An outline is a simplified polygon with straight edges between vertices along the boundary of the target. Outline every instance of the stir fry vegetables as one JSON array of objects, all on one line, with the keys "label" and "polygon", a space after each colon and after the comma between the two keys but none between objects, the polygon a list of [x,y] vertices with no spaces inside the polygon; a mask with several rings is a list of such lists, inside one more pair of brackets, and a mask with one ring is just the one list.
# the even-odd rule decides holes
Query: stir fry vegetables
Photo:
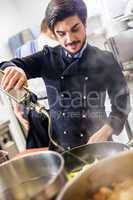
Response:
[{"label": "stir fry vegetables", "polygon": [[85,165],[82,167],[78,167],[71,171],[72,172],[67,173],[67,175],[68,181],[69,181],[78,174],[83,171],[91,167],[98,162],[98,159],[94,159],[96,160],[92,163],[89,163]]}]

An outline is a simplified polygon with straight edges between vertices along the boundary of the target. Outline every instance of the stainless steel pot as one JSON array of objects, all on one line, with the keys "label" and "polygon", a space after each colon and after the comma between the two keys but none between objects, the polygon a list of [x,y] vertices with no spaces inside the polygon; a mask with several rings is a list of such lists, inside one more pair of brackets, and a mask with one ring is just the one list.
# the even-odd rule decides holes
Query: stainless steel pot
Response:
[{"label": "stainless steel pot", "polygon": [[69,172],[76,169],[82,167],[85,163],[91,163],[96,159],[100,160],[106,157],[111,157],[111,156],[116,154],[120,152],[121,151],[125,151],[130,149],[130,147],[128,145],[120,143],[115,142],[111,142],[107,141],[108,142],[95,143],[91,144],[87,144],[73,148],[73,149],[66,151],[62,154],[64,158],[65,162],[65,167],[68,172]]},{"label": "stainless steel pot", "polygon": [[47,200],[52,198],[57,195],[57,194],[66,182],[66,179],[64,171],[64,161],[61,155],[55,152],[49,151],[44,151],[46,152],[39,151],[41,152],[36,152],[26,155],[20,157],[2,164],[1,163],[0,170],[0,199],[5,200],[21,200],[38,199],[38,196],[42,197],[43,200]]},{"label": "stainless steel pot", "polygon": [[82,172],[77,176],[67,183],[64,188],[59,195],[56,200],[75,200],[73,199],[80,200],[87,200],[92,197],[92,193],[96,192],[99,188],[99,187],[106,186],[110,186],[113,184],[111,183],[116,183],[122,181],[123,181],[129,177],[133,177],[133,151],[130,151],[126,152],[120,153],[113,157],[102,160],[96,164]]}]

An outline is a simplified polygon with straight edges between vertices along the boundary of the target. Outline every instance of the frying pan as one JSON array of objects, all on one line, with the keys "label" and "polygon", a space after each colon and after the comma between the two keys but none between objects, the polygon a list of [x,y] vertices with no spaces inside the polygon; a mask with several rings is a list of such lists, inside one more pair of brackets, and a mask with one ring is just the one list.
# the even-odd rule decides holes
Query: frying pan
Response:
[{"label": "frying pan", "polygon": [[[106,186],[110,186],[114,183],[118,183],[125,180],[130,177],[133,177],[133,151],[131,150],[132,151],[118,153],[118,154],[110,158],[106,158],[95,164],[92,167],[85,170],[80,173],[69,182],[64,187],[59,195],[56,200],[75,200],[73,199],[80,200],[86,200],[91,199],[93,193],[94,193],[99,190],[100,187]],[[127,200],[127,198],[124,199]]]},{"label": "frying pan", "polygon": [[62,154],[64,158],[65,162],[65,167],[67,171],[68,172],[76,170],[78,168],[82,168],[85,164],[94,162],[97,158],[99,160],[105,158],[105,157],[109,157],[116,154],[117,153],[121,151],[126,151],[130,149],[131,147],[126,144],[118,143],[110,141],[106,141],[106,142],[97,143],[89,144],[82,145],[71,149],[71,150],[66,151]]}]

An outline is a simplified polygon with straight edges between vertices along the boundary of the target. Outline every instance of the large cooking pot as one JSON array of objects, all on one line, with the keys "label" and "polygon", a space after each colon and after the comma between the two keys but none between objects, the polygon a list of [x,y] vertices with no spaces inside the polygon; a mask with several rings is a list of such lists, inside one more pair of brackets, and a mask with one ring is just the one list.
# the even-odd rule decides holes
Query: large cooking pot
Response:
[{"label": "large cooking pot", "polygon": [[121,151],[129,150],[130,148],[128,145],[120,143],[112,142],[106,141],[108,142],[104,142],[98,143],[88,144],[76,147],[70,150],[66,151],[62,154],[64,158],[65,162],[65,167],[68,172],[73,171],[78,169],[76,168],[83,168],[81,167],[87,163],[91,163],[97,159],[99,160],[103,158],[112,156]]},{"label": "large cooking pot", "polygon": [[3,200],[21,200],[38,199],[38,195],[44,198],[42,199],[44,200],[48,200],[52,198],[57,195],[57,194],[66,182],[66,179],[64,171],[64,161],[61,155],[55,152],[49,151],[44,151],[46,152],[39,151],[41,152],[35,152],[27,155],[21,156],[20,157],[7,162],[0,165],[0,199]]},{"label": "large cooking pot", "polygon": [[91,168],[87,168],[86,170],[81,172],[69,182],[67,183],[57,198],[57,200],[75,200],[73,199],[80,200],[86,200],[91,199],[92,193],[97,192],[100,187],[105,186],[111,186],[113,182],[114,183],[120,182],[125,180],[129,177],[133,177],[133,151],[130,151],[126,152],[120,153],[113,157],[102,160],[96,164],[94,164]]}]

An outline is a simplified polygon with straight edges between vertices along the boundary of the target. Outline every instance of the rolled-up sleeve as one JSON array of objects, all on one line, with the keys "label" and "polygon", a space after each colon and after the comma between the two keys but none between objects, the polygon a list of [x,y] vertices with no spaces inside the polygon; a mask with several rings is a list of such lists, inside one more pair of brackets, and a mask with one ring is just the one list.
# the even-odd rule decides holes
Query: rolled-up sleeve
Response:
[{"label": "rolled-up sleeve", "polygon": [[0,67],[3,71],[6,67],[11,66],[16,66],[13,62],[9,61],[10,62],[4,62],[0,63]]},{"label": "rolled-up sleeve", "polygon": [[131,108],[130,105],[130,99],[129,90],[125,79],[123,75],[122,70],[117,62],[114,58],[112,54],[110,54],[111,58],[111,62],[109,68],[109,77],[107,86],[108,88],[108,93],[110,98],[111,106],[111,111],[109,116],[107,122],[113,129],[115,134],[119,134],[121,131],[122,130]]},{"label": "rolled-up sleeve", "polygon": [[0,63],[0,67],[1,69],[5,69],[6,67],[11,66],[15,67],[15,66],[19,67],[24,70],[24,71],[26,74],[28,79],[33,78],[40,77],[41,75],[42,68],[45,64],[44,63],[44,58],[45,56],[43,51],[41,51],[37,53],[30,56],[25,57],[20,59],[21,58],[16,58],[11,60],[7,62],[4,62]]}]

